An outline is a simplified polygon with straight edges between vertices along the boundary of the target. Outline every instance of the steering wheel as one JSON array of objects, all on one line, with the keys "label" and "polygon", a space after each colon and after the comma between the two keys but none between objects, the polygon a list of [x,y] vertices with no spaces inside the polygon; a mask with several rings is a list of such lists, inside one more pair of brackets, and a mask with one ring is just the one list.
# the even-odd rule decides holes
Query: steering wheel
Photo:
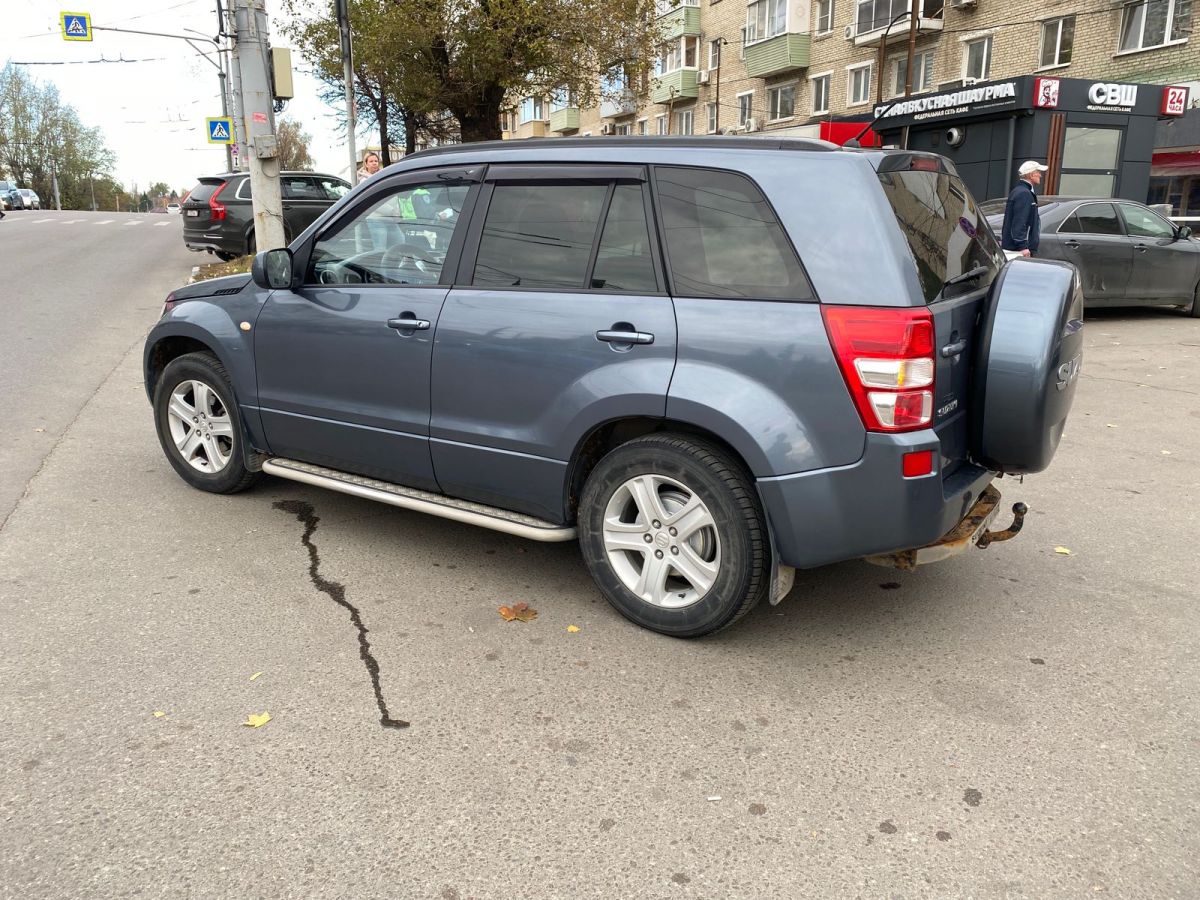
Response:
[{"label": "steering wheel", "polygon": [[400,272],[409,271],[427,275],[436,274],[439,261],[423,249],[414,244],[404,243],[389,248],[384,252],[380,261],[380,268],[385,272],[390,269]]}]

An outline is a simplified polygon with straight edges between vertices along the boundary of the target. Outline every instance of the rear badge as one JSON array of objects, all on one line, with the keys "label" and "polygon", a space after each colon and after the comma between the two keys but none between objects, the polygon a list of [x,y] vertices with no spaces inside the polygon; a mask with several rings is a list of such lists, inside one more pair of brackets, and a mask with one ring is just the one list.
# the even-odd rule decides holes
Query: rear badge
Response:
[{"label": "rear badge", "polygon": [[956,398],[937,410],[938,418],[943,417],[957,409],[959,401]]}]

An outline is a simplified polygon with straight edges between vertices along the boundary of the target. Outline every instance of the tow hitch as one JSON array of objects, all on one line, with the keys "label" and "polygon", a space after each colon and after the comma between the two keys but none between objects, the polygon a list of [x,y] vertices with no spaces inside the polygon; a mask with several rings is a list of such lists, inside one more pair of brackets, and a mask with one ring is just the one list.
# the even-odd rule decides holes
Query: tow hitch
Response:
[{"label": "tow hitch", "polygon": [[998,514],[1001,495],[997,489],[989,485],[968,513],[957,526],[937,541],[923,547],[898,551],[891,553],[865,557],[866,561],[876,565],[911,571],[920,565],[939,561],[961,553],[973,545],[984,549],[994,543],[1010,540],[1020,532],[1028,509],[1026,503],[1016,502],[1012,508],[1014,518],[1009,527],[1001,531],[989,531],[989,527]]}]

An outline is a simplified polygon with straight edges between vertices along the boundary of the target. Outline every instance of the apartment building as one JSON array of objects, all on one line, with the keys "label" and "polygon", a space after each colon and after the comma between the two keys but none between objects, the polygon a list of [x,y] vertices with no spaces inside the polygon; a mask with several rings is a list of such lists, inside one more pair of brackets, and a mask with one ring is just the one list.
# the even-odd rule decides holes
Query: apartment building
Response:
[{"label": "apartment building", "polygon": [[[572,105],[569,97],[526,98],[504,116],[506,138],[594,134],[703,134],[726,130],[819,136],[821,122],[870,118],[874,105],[903,94],[907,77],[911,0],[660,0],[659,22],[665,40],[654,77],[641,99],[634,85],[623,95],[608,84],[610,99],[589,110]],[[1200,83],[1200,49],[1192,38],[1193,0],[940,0],[915,0],[918,12],[911,84],[914,94],[1033,73],[1051,73],[1072,78],[1165,84]]]}]

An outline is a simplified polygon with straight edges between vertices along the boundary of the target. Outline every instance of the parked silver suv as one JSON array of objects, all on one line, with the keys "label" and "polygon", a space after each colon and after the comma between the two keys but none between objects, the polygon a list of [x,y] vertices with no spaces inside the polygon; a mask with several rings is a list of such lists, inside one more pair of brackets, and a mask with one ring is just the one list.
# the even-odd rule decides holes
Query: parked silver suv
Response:
[{"label": "parked silver suv", "polygon": [[1052,460],[1074,394],[1082,349],[1081,294],[1072,266],[1039,260],[1007,264],[978,208],[949,162],[933,154],[839,149],[824,142],[725,138],[633,139],[479,143],[416,154],[356,188],[283,249],[258,254],[252,272],[174,291],[145,346],[145,376],[164,453],[185,481],[210,492],[242,491],[263,472],[544,541],[579,540],[588,567],[609,603],[632,621],[668,635],[696,637],[730,625],[762,599],[779,600],[794,570],[863,556],[906,568],[1008,536],[987,531],[998,508],[997,473],[1039,472]]}]

